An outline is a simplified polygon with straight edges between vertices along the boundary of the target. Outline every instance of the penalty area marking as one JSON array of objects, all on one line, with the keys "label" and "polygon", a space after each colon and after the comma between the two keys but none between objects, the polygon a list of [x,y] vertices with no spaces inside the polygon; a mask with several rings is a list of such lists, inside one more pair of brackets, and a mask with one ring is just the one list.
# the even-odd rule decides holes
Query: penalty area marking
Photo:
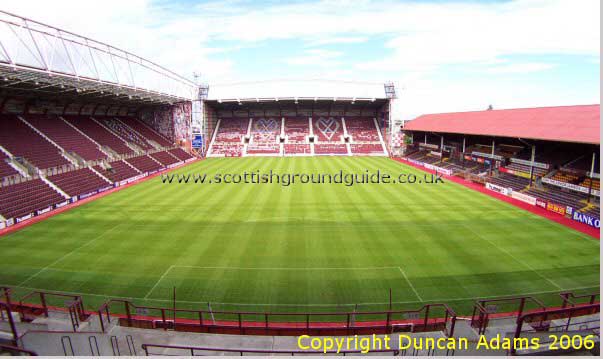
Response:
[{"label": "penalty area marking", "polygon": [[241,267],[205,266],[170,265],[160,277],[143,299],[148,300],[156,300],[149,297],[163,279],[167,276],[169,272],[176,268],[203,269],[235,270],[256,270],[279,271],[308,271],[317,270],[321,271],[336,270],[398,270],[404,280],[412,290],[414,294],[421,303],[423,300],[410,280],[404,271],[400,266],[370,267],[306,267],[293,267],[289,268],[277,267]]}]

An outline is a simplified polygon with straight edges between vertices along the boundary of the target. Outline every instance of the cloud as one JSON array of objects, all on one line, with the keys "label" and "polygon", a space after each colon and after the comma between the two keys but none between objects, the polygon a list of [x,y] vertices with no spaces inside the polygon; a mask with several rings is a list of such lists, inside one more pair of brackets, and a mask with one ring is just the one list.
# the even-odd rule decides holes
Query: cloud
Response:
[{"label": "cloud", "polygon": [[313,40],[308,41],[306,44],[307,47],[313,47],[326,45],[341,44],[352,44],[365,43],[370,39],[367,37],[360,37],[358,36],[354,37],[336,36],[331,37],[323,37]]},{"label": "cloud", "polygon": [[319,49],[308,49],[310,50],[305,50],[302,56],[290,58],[285,61],[291,65],[312,65],[322,67],[336,66],[341,63],[337,59],[341,57],[344,54],[342,52],[329,50]]},{"label": "cloud", "polygon": [[[349,79],[374,82],[395,81],[401,90],[404,114],[485,107],[490,102],[508,105],[565,103],[569,101],[586,102],[600,94],[568,93],[558,89],[572,85],[561,86],[554,92],[544,83],[530,85],[530,91],[523,93],[521,99],[511,84],[491,85],[488,74],[528,74],[538,71],[557,70],[547,56],[573,55],[594,63],[600,62],[600,2],[596,0],[517,0],[502,2],[461,1],[457,2],[332,0],[286,3],[274,2],[260,3],[238,0],[212,1],[200,3],[141,0],[107,0],[92,6],[89,2],[62,0],[47,1],[22,0],[3,3],[3,8],[123,48],[189,77],[193,71],[201,72],[207,82],[220,83],[254,79],[260,80],[272,74],[270,66],[264,71],[247,71],[246,64],[251,60],[238,51],[263,44],[266,49],[276,40],[299,44],[300,55],[281,60],[282,53],[275,57],[275,48],[253,59],[256,66],[268,58],[290,66],[291,77],[323,78],[330,73]],[[481,79],[470,83],[450,83],[445,72],[452,65],[486,74]],[[362,56],[342,49],[339,45],[352,43],[364,46]],[[515,55],[520,55],[522,60],[507,60]],[[598,79],[598,72],[591,77]]]},{"label": "cloud", "polygon": [[501,66],[490,67],[482,71],[486,73],[497,74],[521,74],[537,72],[545,71],[556,67],[556,64],[546,63],[519,63],[517,64],[513,64]]}]

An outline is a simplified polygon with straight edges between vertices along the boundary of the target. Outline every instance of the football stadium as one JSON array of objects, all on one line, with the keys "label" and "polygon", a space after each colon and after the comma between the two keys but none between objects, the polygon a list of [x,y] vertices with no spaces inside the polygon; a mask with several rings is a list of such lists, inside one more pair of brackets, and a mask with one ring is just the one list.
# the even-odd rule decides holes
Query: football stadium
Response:
[{"label": "football stadium", "polygon": [[404,106],[403,93],[392,82],[356,84],[360,87],[378,87],[378,97],[363,91],[332,96],[275,94],[239,97],[221,89],[214,96],[212,84],[193,81],[168,68],[111,45],[18,15],[0,10],[0,312],[0,353],[19,355],[185,355],[299,355],[308,354],[413,356],[575,354],[598,355],[600,336],[600,104],[584,104],[424,114],[404,123],[394,120],[396,106]]}]

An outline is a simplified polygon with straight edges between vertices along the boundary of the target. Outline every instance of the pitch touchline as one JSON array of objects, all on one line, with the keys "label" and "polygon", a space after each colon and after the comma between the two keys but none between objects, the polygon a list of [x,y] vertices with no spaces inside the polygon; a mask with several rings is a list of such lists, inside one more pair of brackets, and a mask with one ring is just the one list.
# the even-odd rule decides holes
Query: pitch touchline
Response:
[{"label": "pitch touchline", "polygon": [[[236,303],[204,301],[196,301],[178,300],[177,303],[198,304],[206,304],[209,302],[213,304],[244,306],[264,306],[287,307],[328,307],[366,305],[382,305],[389,304],[389,302],[376,302],[354,303],[324,304],[325,303],[313,304],[304,303],[302,304],[284,304],[262,303]],[[419,302],[415,301],[393,301],[392,304],[407,304],[433,302],[450,302],[468,300],[473,300],[497,298],[504,298],[505,296],[528,295],[533,295],[555,293],[559,291],[538,291],[540,292],[515,293],[487,296],[481,296],[460,298],[434,299]],[[114,295],[99,294],[65,291],[58,292],[59,293],[84,296],[90,296],[99,297],[107,299],[111,298],[122,299],[147,301],[164,302],[173,303],[172,299],[148,299],[137,297],[118,296]],[[54,292],[51,290],[40,288],[17,286],[11,286],[24,289],[36,291],[43,291]],[[600,287],[598,286],[583,286],[585,287],[566,288],[567,291],[590,289]],[[3,284],[5,286],[10,286]]]}]

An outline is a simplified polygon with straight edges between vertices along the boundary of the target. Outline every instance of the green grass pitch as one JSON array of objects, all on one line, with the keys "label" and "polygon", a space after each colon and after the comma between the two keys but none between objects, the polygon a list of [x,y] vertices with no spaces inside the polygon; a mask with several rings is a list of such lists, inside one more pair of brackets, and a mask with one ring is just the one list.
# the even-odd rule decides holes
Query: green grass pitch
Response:
[{"label": "green grass pitch", "polygon": [[[551,304],[560,303],[556,294],[564,289],[590,293],[599,289],[599,241],[575,231],[454,183],[436,184],[313,185],[297,184],[289,186],[254,184],[164,184],[156,177],[0,238],[0,285],[18,287],[17,297],[34,288],[83,294],[86,307],[96,309],[107,297],[127,298],[139,304],[169,307],[175,286],[179,306],[185,308],[204,308],[209,301],[213,310],[225,309],[285,311],[350,310],[358,303],[358,310],[386,310],[390,287],[395,308],[418,308],[426,302],[447,302],[460,313],[469,313],[474,298],[531,294]],[[299,173],[335,173],[340,170],[355,173],[380,170],[395,175],[401,172],[422,175],[421,171],[385,158],[353,157],[264,158],[210,159],[179,168],[176,173],[240,173],[254,170]]]}]

